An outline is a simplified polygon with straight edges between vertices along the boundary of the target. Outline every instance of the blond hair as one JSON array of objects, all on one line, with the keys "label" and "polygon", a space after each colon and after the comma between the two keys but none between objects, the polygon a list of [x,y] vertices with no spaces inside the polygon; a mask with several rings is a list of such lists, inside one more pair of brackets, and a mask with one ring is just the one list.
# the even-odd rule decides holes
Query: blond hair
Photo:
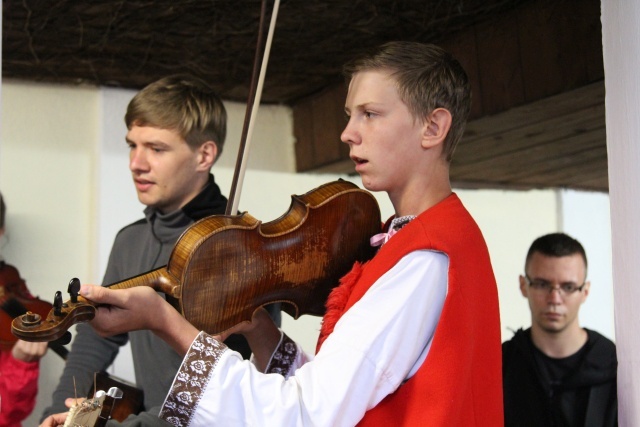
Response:
[{"label": "blond hair", "polygon": [[192,148],[196,148],[205,142],[212,141],[217,145],[219,155],[222,151],[226,135],[227,114],[221,99],[209,85],[201,79],[188,75],[173,75],[159,80],[150,84],[141,90],[129,103],[125,117],[125,122],[129,130],[133,126],[150,126],[177,131]]}]

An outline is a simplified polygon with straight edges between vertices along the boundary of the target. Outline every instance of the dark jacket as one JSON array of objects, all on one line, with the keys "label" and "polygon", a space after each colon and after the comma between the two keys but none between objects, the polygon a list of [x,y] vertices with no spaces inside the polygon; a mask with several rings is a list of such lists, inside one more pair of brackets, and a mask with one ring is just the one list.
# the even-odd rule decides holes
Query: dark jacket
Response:
[{"label": "dark jacket", "polygon": [[505,423],[505,427],[570,426],[601,427],[617,426],[617,362],[615,344],[597,332],[587,329],[588,340],[584,347],[576,353],[574,363],[576,368],[571,371],[561,380],[552,381],[545,366],[545,356],[533,346],[530,329],[525,330],[519,329],[512,339],[503,343],[503,370]]}]

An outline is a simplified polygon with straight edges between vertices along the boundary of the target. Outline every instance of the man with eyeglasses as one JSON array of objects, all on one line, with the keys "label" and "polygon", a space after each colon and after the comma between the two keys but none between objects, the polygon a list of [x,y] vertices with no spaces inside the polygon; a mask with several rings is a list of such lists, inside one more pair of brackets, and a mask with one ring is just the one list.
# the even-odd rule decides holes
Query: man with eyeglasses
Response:
[{"label": "man with eyeglasses", "polygon": [[599,333],[581,327],[578,319],[579,309],[589,295],[590,284],[587,280],[587,259],[584,249],[578,241],[563,233],[552,233],[536,239],[531,246],[526,258],[524,275],[520,276],[520,291],[529,303],[532,323],[531,328],[525,330],[519,329],[511,340],[503,343],[503,369],[505,426],[525,427],[530,426],[617,426],[617,385],[616,381],[617,363],[615,344]]}]

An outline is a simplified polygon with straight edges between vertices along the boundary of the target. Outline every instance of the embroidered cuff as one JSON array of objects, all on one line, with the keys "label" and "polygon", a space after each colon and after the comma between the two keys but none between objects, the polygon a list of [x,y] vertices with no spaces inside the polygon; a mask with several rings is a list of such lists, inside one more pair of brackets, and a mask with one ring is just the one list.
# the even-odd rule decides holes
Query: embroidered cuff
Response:
[{"label": "embroidered cuff", "polygon": [[294,341],[285,334],[283,332],[282,334],[280,342],[273,354],[264,373],[274,373],[282,375],[286,378],[291,375],[291,369],[296,359],[298,351],[298,348]]},{"label": "embroidered cuff", "polygon": [[188,426],[195,410],[214,370],[222,354],[228,350],[227,346],[201,331],[192,344],[184,359],[160,412],[159,417],[176,426]]}]

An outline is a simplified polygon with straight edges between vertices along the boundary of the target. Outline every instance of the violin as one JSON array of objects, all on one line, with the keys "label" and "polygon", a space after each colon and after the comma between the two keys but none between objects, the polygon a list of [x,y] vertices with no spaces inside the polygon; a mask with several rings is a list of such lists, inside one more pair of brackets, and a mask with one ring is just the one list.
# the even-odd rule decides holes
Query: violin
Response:
[{"label": "violin", "polygon": [[[243,131],[226,214],[207,217],[191,225],[176,242],[166,266],[111,285],[111,289],[123,289],[135,286],[148,286],[166,294],[168,301],[195,327],[213,335],[219,334],[242,322],[250,322],[253,314],[259,308],[270,303],[282,303],[282,309],[296,319],[303,314],[323,316],[327,298],[331,290],[356,262],[366,262],[375,253],[369,242],[370,237],[379,232],[381,225],[381,214],[376,200],[370,193],[349,182],[341,180],[325,184],[301,196],[294,195],[288,211],[275,221],[263,223],[247,213],[230,215],[236,212],[241,179],[246,163],[248,143],[256,110],[259,105],[269,51],[278,10],[279,0],[275,0],[266,45],[262,46],[267,1],[263,0],[253,74]],[[75,323],[89,321],[95,316],[96,304],[79,296],[80,282],[76,279],[68,288],[70,299],[63,303],[60,292],[55,296],[53,308],[45,318],[36,313],[27,313],[12,320],[12,333],[26,341],[51,341],[59,338]],[[261,63],[260,58],[261,51],[265,55]]]},{"label": "violin", "polygon": [[52,308],[52,304],[33,296],[29,291],[24,281],[15,267],[0,260],[0,349],[3,351],[10,351],[18,338],[11,331],[11,324],[14,317],[24,314],[28,311],[42,316],[46,316]]},{"label": "violin", "polygon": [[[325,310],[324,304],[331,290],[356,262],[365,262],[373,256],[374,250],[369,243],[370,237],[380,231],[381,217],[377,201],[370,193],[347,181],[341,180],[325,184],[301,196],[293,196],[289,210],[279,218],[267,223],[262,223],[247,213],[236,216],[214,214],[191,225],[176,242],[166,266],[111,285],[111,289],[124,289],[136,286],[149,286],[167,295],[170,303],[194,326],[213,335],[219,334],[242,322],[249,322],[255,310],[267,304],[281,302],[283,310],[296,319],[303,314],[322,316]],[[69,287],[71,298],[63,304],[58,293],[52,310],[44,317],[35,313],[27,313],[12,320],[12,331],[17,337],[29,341],[50,341],[58,339],[74,324],[91,320],[95,316],[96,304],[78,295],[80,285],[79,280]]]}]

